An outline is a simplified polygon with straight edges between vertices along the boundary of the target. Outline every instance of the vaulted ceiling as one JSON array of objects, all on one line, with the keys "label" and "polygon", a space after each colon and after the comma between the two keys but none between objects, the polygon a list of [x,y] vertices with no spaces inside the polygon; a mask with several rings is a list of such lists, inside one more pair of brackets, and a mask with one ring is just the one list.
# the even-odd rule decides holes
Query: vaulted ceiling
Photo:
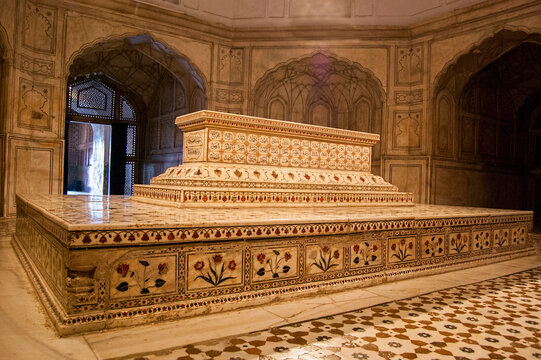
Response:
[{"label": "vaulted ceiling", "polygon": [[134,0],[137,2],[154,5],[176,12],[183,13],[204,20],[234,27],[289,27],[321,25],[371,25],[406,26],[421,22],[471,6],[477,6],[487,0]]}]

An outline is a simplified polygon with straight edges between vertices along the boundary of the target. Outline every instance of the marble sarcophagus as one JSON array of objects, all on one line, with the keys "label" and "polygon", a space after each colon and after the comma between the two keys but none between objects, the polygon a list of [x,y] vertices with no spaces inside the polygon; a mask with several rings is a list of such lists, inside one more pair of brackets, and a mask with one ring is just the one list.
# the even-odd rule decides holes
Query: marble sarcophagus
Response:
[{"label": "marble sarcophagus", "polygon": [[184,163],[153,179],[150,185],[136,185],[133,199],[122,196],[81,196],[19,195],[17,199],[17,227],[14,246],[56,328],[62,335],[178,318],[251,306],[294,297],[363,286],[498,261],[534,253],[528,233],[532,226],[532,212],[413,204],[411,194],[399,192],[397,188],[370,172],[370,148],[379,137],[369,134],[205,111],[179,118],[177,122],[184,131]]}]

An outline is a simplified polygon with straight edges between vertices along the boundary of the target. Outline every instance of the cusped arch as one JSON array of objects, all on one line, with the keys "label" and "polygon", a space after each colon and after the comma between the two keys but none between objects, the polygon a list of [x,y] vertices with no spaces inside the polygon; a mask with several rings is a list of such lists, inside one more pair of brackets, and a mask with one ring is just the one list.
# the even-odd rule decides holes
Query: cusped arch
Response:
[{"label": "cusped arch", "polygon": [[372,108],[376,111],[381,111],[386,98],[381,82],[370,70],[363,67],[359,64],[322,51],[317,51],[313,54],[282,63],[267,71],[256,83],[253,89],[250,109],[251,115],[269,117],[269,105],[273,98],[279,97],[283,99],[288,112],[285,119],[292,121],[309,122],[310,113],[309,108],[314,102],[314,97],[320,96],[325,99],[333,111],[338,109],[343,112],[340,121],[334,121],[334,125],[349,128],[354,121],[355,113],[354,107],[361,97],[369,100]]},{"label": "cusped arch", "polygon": [[[465,127],[470,123],[460,125],[461,121],[463,110],[473,108],[480,97],[468,92],[479,90],[470,80],[491,64],[522,45],[530,43],[541,44],[541,34],[504,28],[499,30],[491,36],[485,38],[455,57],[437,76],[434,83],[431,101],[431,108],[433,123],[433,142],[432,146],[434,154],[451,157],[457,151],[465,156],[468,151],[464,151],[462,144],[463,138],[456,134],[470,135]],[[453,138],[451,134],[457,135]]]},{"label": "cusped arch", "polygon": [[83,45],[76,51],[71,54],[65,64],[64,74],[69,78],[71,68],[76,60],[89,54],[99,49],[108,50],[114,49],[120,46],[131,46],[150,58],[168,70],[180,81],[187,73],[195,81],[207,98],[208,81],[205,75],[198,66],[191,61],[188,57],[156,36],[147,33],[131,32],[121,34],[117,34],[107,37],[97,38],[93,41]]},{"label": "cusped arch", "polygon": [[[443,68],[436,76],[433,83],[434,84],[432,93],[434,98],[441,89],[459,72],[463,75],[459,76],[464,80],[463,86],[471,76],[512,49],[521,44],[527,42],[531,42],[541,44],[541,34],[537,33],[532,33],[522,30],[503,28],[494,33],[492,36],[485,37],[474,45],[456,55]],[[461,88],[454,91],[455,92],[460,92]],[[468,66],[474,64],[476,66]]]}]

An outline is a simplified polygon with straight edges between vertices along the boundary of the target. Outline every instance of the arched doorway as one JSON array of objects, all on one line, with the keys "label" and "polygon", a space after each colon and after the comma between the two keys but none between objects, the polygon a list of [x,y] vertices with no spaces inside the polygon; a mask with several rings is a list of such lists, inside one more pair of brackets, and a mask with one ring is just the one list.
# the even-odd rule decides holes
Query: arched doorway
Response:
[{"label": "arched doorway", "polygon": [[[253,93],[252,114],[256,116],[320,125],[381,134],[382,114],[384,95],[381,85],[375,77],[358,64],[352,63],[318,52],[311,56],[295,60],[271,70],[257,82]],[[379,174],[379,169],[381,150],[381,141],[373,149],[373,171]]]},{"label": "arched doorway", "polygon": [[541,64],[538,59],[541,54],[541,39],[539,35],[503,30],[458,59],[441,77],[437,84],[434,101],[433,151],[435,162],[446,161],[445,167],[436,165],[433,170],[432,189],[432,202],[440,204],[470,205],[488,207],[526,209],[533,209],[535,191],[530,174],[534,161],[531,154],[535,146],[531,144],[535,121],[530,118],[535,113],[533,96],[541,90]]},{"label": "arched doorway", "polygon": [[66,125],[66,146],[65,181],[64,187],[69,195],[81,194],[104,195],[115,194],[132,195],[134,182],[139,165],[137,134],[139,116],[135,106],[129,95],[116,88],[111,80],[103,75],[74,81],[68,84],[68,91]]},{"label": "arched doorway", "polygon": [[[150,178],[179,163],[182,157],[182,135],[173,123],[177,116],[206,108],[206,84],[199,72],[188,60],[149,36],[143,35],[105,41],[87,48],[75,57],[69,69],[66,124],[86,123],[91,125],[80,125],[80,130],[70,132],[74,136],[101,137],[111,136],[111,147],[110,180],[105,174],[102,182],[92,180],[95,188],[101,188],[104,194],[109,183],[109,194],[130,194],[132,188],[128,183],[148,183]],[[71,191],[76,192],[82,188],[81,183],[73,182],[73,177],[65,173],[65,192]],[[66,170],[77,161],[69,158],[74,149],[68,145],[66,153]],[[126,119],[124,109],[132,109],[133,119]],[[70,129],[66,129],[66,140],[69,145]],[[88,157],[84,157],[77,162],[88,164]],[[80,158],[85,146],[91,143],[87,142],[78,151]],[[90,171],[87,164],[86,170],[78,169],[81,174]],[[99,145],[101,159],[101,149],[108,149],[105,145]],[[85,103],[86,108],[74,106]],[[84,102],[90,100],[95,102],[91,105]],[[100,168],[106,168],[106,160]],[[104,126],[111,126],[110,132]],[[96,154],[89,158],[96,160]],[[95,103],[99,97],[101,103]]]}]

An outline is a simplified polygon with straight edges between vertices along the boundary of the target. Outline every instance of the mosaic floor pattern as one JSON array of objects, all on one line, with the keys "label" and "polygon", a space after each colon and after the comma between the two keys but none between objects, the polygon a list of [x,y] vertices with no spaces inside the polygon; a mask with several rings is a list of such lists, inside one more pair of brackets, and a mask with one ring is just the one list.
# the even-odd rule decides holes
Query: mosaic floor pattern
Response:
[{"label": "mosaic floor pattern", "polygon": [[138,355],[137,360],[164,359],[190,360],[195,359],[227,359],[231,360],[252,359],[270,360],[287,359],[323,359],[328,360],[351,359],[512,359],[516,360],[541,358],[541,267],[477,283],[439,291],[424,295],[342,314],[294,324],[241,336],[142,355]]}]

